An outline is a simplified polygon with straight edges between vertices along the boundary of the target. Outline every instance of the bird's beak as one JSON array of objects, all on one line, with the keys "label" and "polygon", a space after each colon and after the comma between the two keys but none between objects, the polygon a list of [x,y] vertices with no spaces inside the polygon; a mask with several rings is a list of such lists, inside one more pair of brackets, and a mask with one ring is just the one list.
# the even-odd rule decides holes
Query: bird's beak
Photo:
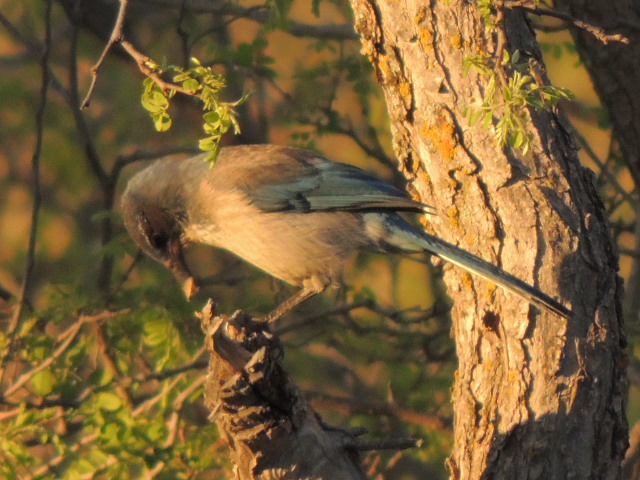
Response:
[{"label": "bird's beak", "polygon": [[194,277],[189,270],[185,261],[183,253],[183,246],[179,239],[177,239],[170,242],[169,249],[169,257],[163,262],[168,269],[172,272],[181,286],[186,297],[189,301],[198,291],[199,287]]}]

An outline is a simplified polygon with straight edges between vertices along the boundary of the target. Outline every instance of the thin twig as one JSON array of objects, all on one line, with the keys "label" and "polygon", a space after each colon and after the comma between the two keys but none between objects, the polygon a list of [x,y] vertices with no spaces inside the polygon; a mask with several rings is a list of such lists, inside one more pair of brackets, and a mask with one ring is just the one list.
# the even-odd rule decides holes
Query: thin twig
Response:
[{"label": "thin twig", "polygon": [[138,383],[143,383],[152,380],[164,380],[175,375],[176,375],[193,370],[201,370],[207,367],[208,363],[207,359],[199,359],[206,350],[206,347],[202,347],[196,354],[191,362],[181,366],[164,370],[159,372],[152,372],[148,374],[139,376],[134,378],[134,381]]},{"label": "thin twig", "polygon": [[[272,23],[273,17],[273,8],[263,5],[246,7],[235,1],[224,2],[206,0],[208,1],[189,2],[188,8],[191,13],[207,13],[219,16],[232,16],[238,18],[244,18],[264,25]],[[346,40],[357,41],[359,37],[350,23],[317,25],[300,22],[288,19],[286,33],[295,37],[310,38],[330,40]],[[185,0],[157,0],[153,3],[159,6],[177,9],[182,8]]]},{"label": "thin twig", "polygon": [[[612,173],[611,173],[607,167],[593,150],[586,138],[576,131],[574,133],[586,153],[589,157],[598,167],[603,175],[606,177],[610,184],[616,191],[630,206],[634,206],[637,201],[633,196],[633,194],[629,193],[619,182],[616,176]],[[640,185],[635,184],[635,188],[640,187]]]},{"label": "thin twig", "polygon": [[100,432],[99,430],[80,438],[77,442],[70,446],[66,452],[55,457],[34,471],[29,475],[24,477],[25,480],[31,480],[37,478],[41,478],[41,476],[53,470],[65,460],[69,458],[69,453],[76,453],[84,447],[94,441],[99,437]]},{"label": "thin twig", "polygon": [[423,439],[407,438],[391,438],[389,439],[366,440],[360,439],[356,439],[352,442],[348,442],[348,446],[352,447],[359,451],[384,450],[392,449],[393,450],[398,450],[421,447],[424,443]]},{"label": "thin twig", "polygon": [[[37,40],[27,37],[14,25],[10,21],[1,11],[0,14],[0,24],[6,29],[10,36],[26,49],[26,56],[30,59],[40,59],[42,55],[44,48]],[[57,78],[55,74],[47,64],[50,86],[64,98],[67,102],[69,98],[69,93],[68,91]]]},{"label": "thin twig", "polygon": [[81,104],[80,109],[88,107],[96,85],[99,71],[103,64],[109,52],[114,45],[122,40],[123,36],[123,29],[128,0],[120,0],[120,5],[115,24],[110,37],[100,57],[96,63],[91,69],[92,80],[85,98]]},{"label": "thin twig", "polygon": [[10,338],[0,358],[0,385],[4,374],[4,364],[12,348],[11,338],[17,330],[25,302],[35,264],[35,254],[41,198],[40,169],[40,161],[44,132],[44,115],[47,102],[49,82],[50,80],[48,62],[51,49],[51,22],[52,0],[47,0],[44,20],[45,24],[45,36],[40,63],[42,80],[39,100],[35,114],[36,134],[36,141],[32,158],[33,192],[33,201],[30,234],[24,275],[12,319],[5,333]]},{"label": "thin twig", "polygon": [[202,153],[202,151],[193,147],[188,147],[181,146],[177,147],[167,148],[156,151],[149,151],[137,150],[130,154],[118,156],[115,163],[111,174],[112,182],[116,182],[122,169],[129,165],[140,161],[160,159],[167,156],[179,154],[191,154]]},{"label": "thin twig", "polygon": [[[173,411],[170,418],[167,422],[167,436],[165,441],[162,446],[163,449],[168,449],[174,445],[178,436],[178,428],[180,424],[181,412],[185,401],[188,397],[205,383],[207,376],[201,376],[188,387],[180,393],[173,403]],[[159,461],[144,477],[145,480],[150,480],[156,477],[163,469],[166,465],[164,461]]]},{"label": "thin twig", "polygon": [[24,373],[10,386],[6,390],[3,395],[7,399],[22,387],[39,372],[48,367],[67,350],[82,328],[85,324],[102,320],[106,318],[111,318],[128,312],[130,309],[124,309],[116,312],[110,311],[104,311],[95,315],[87,316],[83,315],[66,330],[59,335],[58,340],[62,341],[53,353],[47,359],[40,363],[34,368]]},{"label": "thin twig", "polygon": [[121,39],[120,44],[125,51],[135,60],[141,72],[154,81],[162,90],[166,92],[171,90],[188,95],[193,96],[197,93],[195,90],[190,90],[176,84],[163,80],[153,66],[155,63],[153,60],[142,53],[131,43],[125,39]]},{"label": "thin twig", "polygon": [[105,338],[100,325],[97,325],[95,334],[97,342],[97,351],[101,356],[103,364],[106,370],[109,371],[115,380],[114,385],[116,391],[124,401],[131,405],[132,401],[130,393],[126,387],[126,382],[123,381],[121,373],[117,366],[117,362],[113,359],[108,350],[108,342]]},{"label": "thin twig", "polygon": [[342,397],[316,391],[305,391],[305,397],[314,404],[322,403],[336,409],[342,409],[349,413],[364,413],[378,416],[382,415],[394,417],[406,422],[421,426],[434,431],[451,432],[451,420],[438,415],[426,413],[394,404],[390,403],[351,397]]},{"label": "thin twig", "polygon": [[70,38],[68,69],[70,93],[68,102],[73,116],[78,134],[82,143],[85,156],[91,170],[96,177],[103,191],[108,183],[108,175],[101,161],[95,145],[92,139],[89,127],[81,111],[79,95],[77,58],[78,58],[77,46],[78,46],[79,27],[75,22],[72,27]]},{"label": "thin twig", "polygon": [[615,42],[626,44],[630,43],[629,39],[625,36],[621,34],[608,34],[602,28],[580,20],[565,12],[533,6],[531,0],[509,0],[501,3],[501,6],[512,9],[519,8],[528,13],[540,16],[546,16],[562,20],[570,24],[591,34],[604,44]]},{"label": "thin twig", "polygon": [[183,380],[186,374],[182,373],[175,378],[158,393],[146,399],[139,404],[132,412],[132,416],[135,417],[148,410],[156,404],[169,394],[174,387],[182,380]]}]

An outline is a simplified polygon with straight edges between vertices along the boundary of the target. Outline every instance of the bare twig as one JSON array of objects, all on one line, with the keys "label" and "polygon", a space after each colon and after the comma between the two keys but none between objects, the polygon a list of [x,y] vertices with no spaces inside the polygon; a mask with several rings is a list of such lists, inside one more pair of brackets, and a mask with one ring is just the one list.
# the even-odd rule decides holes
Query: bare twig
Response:
[{"label": "bare twig", "polygon": [[555,10],[537,7],[532,4],[531,0],[508,0],[500,3],[502,7],[513,9],[518,8],[528,13],[540,16],[546,16],[559,19],[591,34],[605,45],[611,42],[617,42],[625,44],[629,44],[629,39],[625,36],[621,34],[607,34],[603,28],[591,24],[578,19],[567,13]]},{"label": "bare twig", "polygon": [[159,159],[170,155],[183,154],[189,154],[202,153],[202,151],[193,147],[174,147],[172,148],[167,148],[157,151],[148,151],[138,150],[126,155],[121,155],[117,158],[113,169],[112,176],[117,176],[123,168],[139,161],[152,160]]},{"label": "bare twig", "polygon": [[154,372],[144,375],[139,376],[134,378],[134,381],[142,383],[152,380],[163,380],[173,376],[193,370],[201,370],[207,367],[208,363],[208,359],[200,359],[206,350],[204,346],[194,355],[192,361],[182,366],[164,370],[159,372]]},{"label": "bare twig", "polygon": [[[189,11],[196,13],[208,13],[220,16],[228,15],[238,18],[245,18],[261,24],[267,24],[272,21],[272,8],[264,5],[247,7],[233,1],[189,0],[154,0],[153,4],[156,8],[160,5],[172,8],[185,8]],[[357,40],[358,36],[350,23],[316,25],[304,23],[293,20],[288,20],[286,33],[296,37],[321,39],[330,40]],[[132,0],[136,3],[149,3],[148,0]]]},{"label": "bare twig", "polygon": [[[574,133],[586,153],[589,157],[598,167],[601,173],[606,177],[610,184],[616,191],[630,206],[634,206],[637,201],[619,182],[617,178],[607,167],[593,150],[590,145],[587,139],[575,130]],[[640,187],[640,185],[635,184],[636,188]]]},{"label": "bare twig", "polygon": [[123,37],[123,29],[128,0],[120,0],[120,5],[115,24],[110,37],[100,57],[96,63],[91,69],[92,80],[85,98],[79,107],[82,109],[88,107],[96,85],[99,71],[113,45],[120,42]]},{"label": "bare twig", "polygon": [[11,299],[13,295],[12,294],[12,293],[0,284],[0,299],[7,301]]},{"label": "bare twig", "polygon": [[118,369],[116,361],[112,357],[109,351],[109,347],[108,342],[105,338],[100,325],[95,325],[95,334],[97,341],[97,352],[101,355],[103,364],[104,364],[106,370],[110,372],[115,380],[114,385],[117,392],[123,401],[127,401],[128,405],[132,403],[130,392],[127,390],[125,381],[123,381],[120,369]]},{"label": "bare twig", "polygon": [[196,91],[187,89],[177,84],[166,81],[162,79],[153,66],[155,63],[153,60],[142,53],[131,43],[125,39],[121,39],[120,44],[125,51],[135,60],[141,72],[151,79],[165,92],[172,90],[181,93],[192,96],[196,94]]},{"label": "bare twig", "polygon": [[[403,324],[408,324],[423,323],[428,319],[448,312],[449,308],[436,303],[433,307],[423,310],[413,308],[404,310],[385,307],[379,304],[374,300],[370,298],[336,305],[324,310],[295,318],[288,323],[274,327],[276,334],[281,335],[314,323],[319,319],[323,319],[330,316],[347,314],[356,309],[364,308],[379,315]],[[406,314],[411,312],[416,313],[415,317],[409,318]]]},{"label": "bare twig", "polygon": [[[44,131],[44,114],[47,101],[50,78],[48,62],[51,48],[51,22],[52,0],[47,0],[44,19],[45,27],[45,36],[40,63],[42,80],[39,99],[35,115],[36,133],[36,141],[32,158],[33,192],[33,201],[30,234],[24,274],[13,316],[6,332],[7,337],[11,338],[17,329],[22,313],[35,264],[35,252],[37,237],[39,215],[41,203],[40,162]],[[4,375],[4,364],[12,348],[12,343],[10,339],[0,357],[0,384]]]},{"label": "bare twig", "polygon": [[[25,35],[14,25],[9,20],[1,11],[0,13],[0,25],[4,27],[13,39],[23,46],[26,50],[26,54],[18,54],[19,57],[25,56],[30,59],[40,59],[45,47],[36,40]],[[69,97],[69,92],[57,78],[55,74],[49,66],[47,65],[50,86],[62,96],[67,101]],[[3,60],[7,60],[5,56]]]},{"label": "bare twig", "polygon": [[388,439],[364,440],[360,439],[356,439],[352,442],[348,442],[348,446],[352,447],[359,451],[384,450],[397,450],[421,447],[424,443],[423,439],[407,438],[390,438]]},{"label": "bare twig", "polygon": [[[195,381],[179,394],[173,403],[173,411],[170,418],[167,422],[167,437],[161,448],[168,449],[174,445],[178,437],[178,428],[180,423],[181,413],[185,400],[198,389],[202,387],[206,380],[206,376],[202,376]],[[154,478],[163,470],[166,465],[165,461],[159,461],[144,477],[145,480],[150,480]]]},{"label": "bare twig", "polygon": [[40,363],[34,368],[24,373],[10,386],[6,390],[3,395],[6,399],[15,393],[39,372],[48,367],[67,350],[82,328],[85,324],[102,320],[106,318],[111,318],[128,312],[130,309],[124,309],[116,312],[106,310],[95,315],[88,316],[83,315],[66,330],[59,335],[58,340],[61,342],[53,353],[47,359]]},{"label": "bare twig", "polygon": [[68,68],[70,92],[69,99],[69,104],[83,148],[89,166],[96,177],[103,191],[108,184],[108,175],[101,162],[96,148],[91,136],[90,130],[81,111],[79,96],[77,58],[77,47],[79,31],[79,26],[74,23],[71,34],[70,39],[69,57]]},{"label": "bare twig", "polygon": [[365,413],[371,415],[383,415],[397,418],[409,423],[412,423],[434,431],[451,432],[451,420],[437,415],[424,413],[416,410],[403,407],[391,403],[379,402],[360,398],[344,397],[340,397],[316,391],[305,391],[305,396],[313,403],[321,403],[352,413]]},{"label": "bare twig", "polygon": [[[132,415],[134,417],[146,411],[147,411],[166,396],[185,377],[186,373],[181,373],[175,378],[158,393],[152,397],[148,398],[139,404],[135,410],[133,410]],[[195,388],[200,387],[204,382],[204,376],[203,379],[199,379],[195,380],[193,384],[188,387],[191,388],[196,384]]]},{"label": "bare twig", "polygon": [[25,480],[31,480],[37,478],[41,478],[41,476],[53,470],[66,459],[69,457],[69,453],[76,453],[89,444],[96,440],[99,436],[101,432],[97,431],[80,438],[77,442],[70,446],[66,452],[55,457],[50,460],[45,464],[30,473],[31,474],[24,477]]}]

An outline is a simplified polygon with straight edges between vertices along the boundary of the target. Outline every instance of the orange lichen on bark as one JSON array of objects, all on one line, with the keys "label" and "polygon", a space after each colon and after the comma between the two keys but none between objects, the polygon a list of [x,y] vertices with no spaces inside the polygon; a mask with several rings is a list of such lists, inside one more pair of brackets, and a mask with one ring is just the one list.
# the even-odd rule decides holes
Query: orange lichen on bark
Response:
[{"label": "orange lichen on bark", "polygon": [[415,23],[418,25],[423,22],[426,18],[427,16],[427,12],[426,8],[422,7],[420,8],[419,8],[415,15],[414,20],[415,18]]},{"label": "orange lichen on bark", "polygon": [[441,111],[437,116],[435,125],[425,125],[422,129],[423,135],[431,141],[435,149],[442,158],[448,161],[453,160],[457,143],[455,132],[455,126],[448,120],[448,115]]},{"label": "orange lichen on bark", "polygon": [[428,29],[422,27],[419,31],[419,41],[421,46],[426,49],[432,49],[433,36],[433,32]]},{"label": "orange lichen on bark", "polygon": [[451,226],[457,230],[460,228],[459,217],[459,212],[458,208],[454,205],[450,205],[446,210],[447,217],[449,218],[449,222]]},{"label": "orange lichen on bark", "polygon": [[497,286],[493,283],[488,281],[486,283],[485,292],[485,296],[486,300],[490,303],[494,301],[497,290]]},{"label": "orange lichen on bark", "polygon": [[403,99],[407,100],[411,100],[411,96],[412,92],[411,85],[407,82],[402,82],[399,86],[399,91],[403,98]]},{"label": "orange lichen on bark", "polygon": [[473,286],[473,278],[471,274],[465,271],[461,273],[461,282],[464,286],[468,288],[472,288]]},{"label": "orange lichen on bark", "polygon": [[450,37],[450,43],[453,47],[457,49],[461,49],[463,45],[462,37],[459,35],[454,35]]}]

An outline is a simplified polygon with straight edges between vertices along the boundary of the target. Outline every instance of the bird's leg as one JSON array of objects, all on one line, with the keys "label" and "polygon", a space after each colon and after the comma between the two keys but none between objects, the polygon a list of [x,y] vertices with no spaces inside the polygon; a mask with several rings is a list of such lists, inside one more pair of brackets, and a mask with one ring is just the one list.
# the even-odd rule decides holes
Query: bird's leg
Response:
[{"label": "bird's leg", "polygon": [[305,285],[296,293],[281,303],[273,310],[268,314],[260,319],[259,321],[267,323],[271,323],[277,320],[287,314],[297,306],[308,299],[322,292],[324,288]]},{"label": "bird's leg", "polygon": [[318,291],[304,287],[296,293],[281,303],[273,310],[268,314],[260,319],[261,322],[272,323],[288,313],[301,303],[319,293]]}]

